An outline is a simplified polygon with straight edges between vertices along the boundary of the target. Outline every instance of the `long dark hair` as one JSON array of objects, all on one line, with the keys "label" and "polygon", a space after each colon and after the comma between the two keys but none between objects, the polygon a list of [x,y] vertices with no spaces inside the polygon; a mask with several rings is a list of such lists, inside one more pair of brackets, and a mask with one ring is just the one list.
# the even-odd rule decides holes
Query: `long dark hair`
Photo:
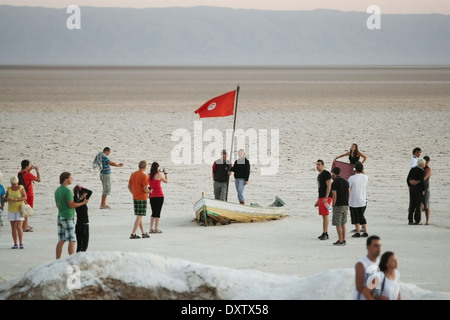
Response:
[{"label": "long dark hair", "polygon": [[80,192],[82,188],[83,187],[81,187],[78,185],[76,185],[73,189],[74,198],[77,199],[80,197]]},{"label": "long dark hair", "polygon": [[358,156],[359,152],[358,145],[355,143],[351,144],[355,146],[355,150],[353,155],[352,152],[351,147],[350,150],[350,155],[354,157],[357,156]]},{"label": "long dark hair", "polygon": [[154,177],[158,171],[159,165],[157,162],[153,162],[151,166],[150,173],[150,180],[153,180],[154,178]]},{"label": "long dark hair", "polygon": [[387,269],[387,264],[389,259],[394,253],[390,251],[386,251],[388,252],[383,253],[380,259],[379,265],[380,271],[385,272]]}]

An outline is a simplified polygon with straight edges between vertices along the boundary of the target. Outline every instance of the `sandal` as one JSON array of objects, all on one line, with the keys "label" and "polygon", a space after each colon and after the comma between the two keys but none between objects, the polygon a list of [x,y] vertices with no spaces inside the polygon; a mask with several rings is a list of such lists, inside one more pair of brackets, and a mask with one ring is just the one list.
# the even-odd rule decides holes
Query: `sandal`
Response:
[{"label": "sandal", "polygon": [[100,207],[100,209],[110,209],[112,208],[108,205]]},{"label": "sandal", "polygon": [[151,237],[147,234],[149,233],[144,233],[146,234],[142,234],[142,238],[149,238]]},{"label": "sandal", "polygon": [[33,232],[35,231],[31,229],[33,228],[29,228],[23,231],[24,232]]},{"label": "sandal", "polygon": [[153,229],[151,229],[150,228],[149,233],[155,233]]},{"label": "sandal", "polygon": [[157,233],[161,233],[163,232],[159,229],[156,229],[152,232]]},{"label": "sandal", "polygon": [[131,234],[130,239],[140,239],[140,237],[139,236],[135,234]]}]

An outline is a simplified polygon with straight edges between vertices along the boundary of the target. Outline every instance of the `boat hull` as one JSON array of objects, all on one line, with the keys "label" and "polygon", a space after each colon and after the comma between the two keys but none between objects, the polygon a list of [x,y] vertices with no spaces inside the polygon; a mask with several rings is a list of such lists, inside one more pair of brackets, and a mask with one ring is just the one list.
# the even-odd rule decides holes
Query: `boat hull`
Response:
[{"label": "boat hull", "polygon": [[251,222],[277,220],[285,216],[285,209],[284,202],[277,197],[275,201],[272,205],[265,207],[254,205],[245,205],[203,197],[194,204],[194,210],[196,219],[199,223],[204,225],[227,224],[237,222]]}]

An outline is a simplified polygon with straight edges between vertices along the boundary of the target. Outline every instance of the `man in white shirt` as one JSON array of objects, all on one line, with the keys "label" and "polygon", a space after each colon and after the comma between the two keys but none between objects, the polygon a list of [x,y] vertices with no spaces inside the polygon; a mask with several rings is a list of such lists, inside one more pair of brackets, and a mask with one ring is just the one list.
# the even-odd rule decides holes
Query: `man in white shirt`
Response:
[{"label": "man in white shirt", "polygon": [[363,293],[364,287],[366,287],[369,282],[371,283],[372,279],[378,272],[379,258],[381,251],[381,240],[379,236],[373,235],[368,237],[366,243],[367,255],[356,262],[355,267],[355,289],[353,297],[354,300],[367,300]]},{"label": "man in white shirt", "polygon": [[422,152],[421,148],[417,147],[413,149],[412,153],[412,157],[410,161],[410,169],[417,166],[417,161],[420,157]]},{"label": "man in white shirt", "polygon": [[[349,201],[349,205],[351,217],[351,223],[355,225],[356,231],[352,237],[368,237],[367,228],[367,222],[364,216],[365,208],[366,210],[367,200],[366,189],[368,180],[368,176],[364,174],[363,169],[364,171],[363,165],[360,161],[355,164],[355,169],[356,173],[348,178],[350,192]],[[364,231],[362,235],[360,233],[360,227],[361,225]]]}]

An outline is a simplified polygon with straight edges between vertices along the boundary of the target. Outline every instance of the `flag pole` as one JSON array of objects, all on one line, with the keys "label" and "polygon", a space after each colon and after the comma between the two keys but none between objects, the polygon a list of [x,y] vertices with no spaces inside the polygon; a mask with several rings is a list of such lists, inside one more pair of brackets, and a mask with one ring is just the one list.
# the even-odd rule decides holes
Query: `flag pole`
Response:
[{"label": "flag pole", "polygon": [[[232,165],[233,153],[233,147],[235,130],[236,120],[237,110],[239,91],[239,85],[237,85],[235,103],[234,114],[234,118],[233,125],[231,142],[230,155],[230,165]],[[227,187],[225,201],[227,201],[228,197],[229,183],[229,179],[228,177],[227,183]]]}]

